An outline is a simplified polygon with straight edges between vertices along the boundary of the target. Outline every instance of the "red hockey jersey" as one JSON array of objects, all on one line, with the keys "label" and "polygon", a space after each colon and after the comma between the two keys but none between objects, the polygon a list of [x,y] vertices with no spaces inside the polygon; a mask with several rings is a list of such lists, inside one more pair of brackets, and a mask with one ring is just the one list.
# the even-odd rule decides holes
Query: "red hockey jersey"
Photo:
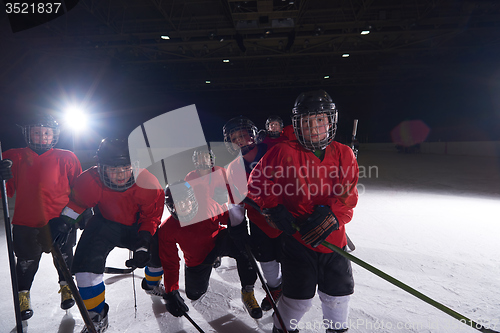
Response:
[{"label": "red hockey jersey", "polygon": [[281,134],[283,136],[287,138],[289,139],[287,140],[295,140],[297,139],[295,135],[293,125],[287,125],[289,126],[285,126]]},{"label": "red hockey jersey", "polygon": [[187,174],[184,180],[189,182],[191,186],[196,187],[198,192],[203,191],[208,197],[213,198],[214,194],[216,188],[226,189],[226,183],[225,179],[226,175],[226,170],[222,167],[218,166],[214,166],[211,173],[202,177],[199,173],[198,170],[194,170]]},{"label": "red hockey jersey", "polygon": [[[137,222],[140,224],[139,230],[148,230],[153,236],[160,224],[164,206],[164,193],[158,181],[155,176],[145,169],[141,171],[135,184],[127,190],[122,192],[111,190],[103,184],[98,173],[98,168],[95,166],[86,170],[76,179],[70,201],[67,206],[80,214],[86,209],[98,205],[99,210],[104,218],[116,222],[129,226]],[[137,183],[143,185],[143,187],[138,186]]]},{"label": "red hockey jersey", "polygon": [[[233,195],[235,196],[235,200],[241,201],[247,194],[247,180],[250,174],[245,171],[244,161],[242,157],[238,157],[228,165],[227,170],[228,183]],[[273,228],[269,225],[262,214],[246,203],[245,207],[247,211],[247,215],[249,220],[256,225],[270,238],[277,238],[281,233],[281,231]],[[245,177],[241,176],[245,174]]]},{"label": "red hockey jersey", "polygon": [[[313,212],[315,205],[328,205],[336,216],[341,227],[330,234],[326,240],[335,245],[341,247],[346,246],[346,238],[344,225],[352,219],[353,209],[357,204],[358,194],[356,187],[359,173],[357,162],[351,149],[347,146],[334,141],[325,150],[323,162],[310,151],[303,148],[298,141],[294,140],[278,144],[268,151],[253,170],[250,176],[248,188],[250,197],[262,208],[270,208],[282,203],[299,221],[305,219]],[[294,237],[308,247],[316,251],[326,253],[332,251],[321,245],[314,249],[300,240],[300,234],[296,232]]]},{"label": "red hockey jersey", "polygon": [[30,227],[44,227],[50,219],[58,217],[68,202],[71,188],[77,177],[82,171],[79,160],[72,151],[57,149],[51,149],[40,155],[29,148],[20,148],[18,149],[10,149],[3,153],[3,158],[13,160],[12,168],[13,178],[6,182],[8,196],[13,197],[16,193],[16,199],[12,223]]},{"label": "red hockey jersey", "polygon": [[268,149],[272,148],[272,147],[278,143],[289,140],[288,137],[284,136],[283,133],[279,136],[280,137],[274,138],[267,136],[262,142],[262,143],[267,145]]},{"label": "red hockey jersey", "polygon": [[227,225],[228,221],[228,211],[224,212],[220,205],[210,198],[198,201],[198,213],[193,219],[197,219],[198,215],[209,216],[213,217],[191,225],[181,226],[180,222],[172,216],[169,216],[159,229],[158,233],[160,258],[164,272],[164,282],[166,293],[179,289],[179,280],[180,258],[178,254],[177,243],[183,252],[185,264],[189,267],[193,267],[201,264],[209,253],[215,246],[215,240],[220,230],[224,228],[221,224]]}]

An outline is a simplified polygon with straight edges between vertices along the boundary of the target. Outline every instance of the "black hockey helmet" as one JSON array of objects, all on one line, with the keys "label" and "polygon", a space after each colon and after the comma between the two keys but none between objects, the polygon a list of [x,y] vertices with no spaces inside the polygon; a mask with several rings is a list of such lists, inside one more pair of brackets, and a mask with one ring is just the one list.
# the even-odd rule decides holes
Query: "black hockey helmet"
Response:
[{"label": "black hockey helmet", "polygon": [[[296,137],[303,147],[312,151],[325,149],[334,139],[337,127],[338,113],[336,107],[328,93],[323,90],[316,90],[302,93],[298,96],[292,109],[292,123]],[[308,140],[304,138],[303,131],[303,126],[310,126],[305,124],[302,119],[317,115],[327,115],[329,126],[327,133],[326,138],[316,141]],[[309,131],[313,128],[309,127]]]},{"label": "black hockey helmet", "polygon": [[[187,181],[181,180],[171,184],[167,184],[165,188],[165,204],[171,215],[176,219],[181,222],[189,222],[195,217],[198,212],[198,204],[194,192],[193,187]],[[179,214],[179,212],[186,210],[185,205],[190,205],[189,211],[184,212],[186,213]]]},{"label": "black hockey helmet", "polygon": [[[39,151],[46,151],[54,147],[57,143],[59,139],[60,131],[59,125],[55,119],[49,114],[43,114],[37,113],[27,118],[18,126],[21,127],[24,138],[29,148]],[[43,128],[48,128],[52,130],[52,140],[43,143],[43,141],[40,137],[40,134],[34,133],[35,129],[33,129],[38,127]]]},{"label": "black hockey helmet", "polygon": [[[279,137],[284,126],[284,123],[282,118],[276,115],[272,115],[267,118],[265,127],[268,134],[270,138],[275,138]],[[278,131],[271,131],[269,125],[273,122],[278,122],[280,127],[280,130]]]},{"label": "black hockey helmet", "polygon": [[[226,147],[231,154],[237,155],[241,149],[242,156],[246,154],[255,147],[258,130],[254,123],[246,117],[240,115],[240,116],[231,119],[225,124],[223,128],[223,132],[224,140]],[[236,132],[242,130],[247,131],[250,138],[250,143],[241,147],[236,147],[236,144],[233,144],[231,140],[231,135]]]},{"label": "black hockey helmet", "polygon": [[[130,158],[127,140],[123,139],[109,138],[105,138],[101,142],[96,154],[98,170],[101,180],[104,184],[104,185],[113,190],[120,191],[124,191],[134,185],[135,181],[134,175],[137,174],[138,168],[137,162],[132,165]],[[108,173],[111,169],[114,172],[123,173],[123,176],[127,176],[130,171],[132,171],[132,173],[126,182],[122,184],[117,184],[109,178]]]},{"label": "black hockey helmet", "polygon": [[[213,168],[215,165],[215,156],[212,150],[206,147],[202,147],[195,149],[193,153],[192,160],[194,165],[197,170],[205,170]],[[208,159],[207,157],[208,154]]]}]

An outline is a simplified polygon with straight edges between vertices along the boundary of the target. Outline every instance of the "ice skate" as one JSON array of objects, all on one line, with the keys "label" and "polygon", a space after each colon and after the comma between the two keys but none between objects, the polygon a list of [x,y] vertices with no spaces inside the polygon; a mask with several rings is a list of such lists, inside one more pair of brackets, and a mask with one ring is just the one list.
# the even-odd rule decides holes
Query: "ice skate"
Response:
[{"label": "ice skate", "polygon": [[165,293],[165,289],[162,283],[158,282],[158,284],[154,286],[149,285],[147,282],[146,278],[143,278],[141,285],[142,289],[149,295],[153,296],[157,296],[162,297]]},{"label": "ice skate", "polygon": [[71,308],[75,303],[75,301],[72,293],[68,285],[67,284],[65,285],[61,285],[58,293],[62,294],[61,295],[61,309],[66,310]]},{"label": "ice skate", "polygon": [[33,316],[33,310],[31,306],[30,295],[30,291],[28,290],[23,290],[25,291],[21,291],[18,293],[21,313],[21,319],[23,320],[27,320]]},{"label": "ice skate", "polygon": [[257,319],[261,318],[262,316],[262,310],[259,306],[258,303],[255,298],[253,288],[249,292],[248,289],[242,289],[241,294],[242,292],[242,300],[247,310],[252,318]]},{"label": "ice skate", "polygon": [[[270,292],[273,299],[275,303],[277,303],[282,294],[282,288],[280,284],[278,287],[276,287],[272,288],[268,286]],[[261,309],[264,311],[268,311],[272,309],[272,305],[271,301],[267,295],[266,296],[262,301],[261,304]]]},{"label": "ice skate", "polygon": [[[101,333],[105,331],[108,327],[108,315],[109,307],[107,303],[105,303],[104,308],[100,313],[98,313],[93,311],[89,311],[89,314],[91,319],[94,324],[95,329],[97,333]],[[89,329],[85,326],[81,332],[82,333],[89,333]]]}]

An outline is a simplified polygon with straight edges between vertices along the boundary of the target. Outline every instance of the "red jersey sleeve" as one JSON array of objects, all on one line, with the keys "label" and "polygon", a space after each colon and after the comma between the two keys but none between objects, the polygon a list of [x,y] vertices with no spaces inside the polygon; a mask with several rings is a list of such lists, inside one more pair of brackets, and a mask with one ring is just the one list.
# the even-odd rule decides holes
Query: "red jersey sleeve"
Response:
[{"label": "red jersey sleeve", "polygon": [[[164,192],[156,177],[146,170],[143,170],[138,176],[147,178],[146,182],[149,184],[146,188],[139,188],[138,191],[140,198],[138,198],[139,210],[139,217],[138,221],[140,225],[139,230],[148,230],[153,236],[160,225],[164,207],[165,197]],[[139,183],[143,184],[146,180],[141,179]]]},{"label": "red jersey sleeve", "polygon": [[68,202],[72,185],[77,176],[81,173],[81,165],[75,154],[70,151],[58,149],[51,149],[40,155],[28,148],[6,150],[3,157],[13,160],[12,171],[14,177],[7,182],[7,194],[11,197],[16,193],[16,203],[12,223],[32,227],[42,227],[47,224],[49,220],[59,215]]},{"label": "red jersey sleeve", "polygon": [[170,216],[167,219],[158,230],[159,252],[160,259],[164,273],[164,283],[166,293],[179,289],[179,279],[180,259],[177,246],[176,236],[180,228],[178,221],[174,217]]},{"label": "red jersey sleeve", "polygon": [[294,129],[292,125],[288,125],[284,127],[282,132],[281,135],[285,137],[289,140],[296,140],[296,135],[295,137]]},{"label": "red jersey sleeve", "polygon": [[351,221],[353,214],[353,208],[357,205],[358,197],[357,185],[359,177],[359,168],[353,152],[348,146],[342,145],[338,145],[337,148],[339,151],[339,179],[332,196],[330,196],[329,203],[330,208],[337,218],[340,225],[343,225]]},{"label": "red jersey sleeve", "polygon": [[[357,205],[358,193],[356,189],[359,170],[356,160],[350,148],[334,141],[326,148],[322,159],[318,158],[314,153],[304,148],[296,141],[288,141],[277,145],[267,152],[251,173],[249,180],[249,197],[255,201],[261,208],[271,208],[282,203],[290,213],[300,222],[308,217],[318,205],[328,205],[336,216],[339,222],[339,229],[328,236],[327,241],[340,247],[345,246],[346,242],[344,224],[349,222],[353,215],[353,208]],[[332,252],[328,249],[321,246],[312,249],[319,252]],[[300,234],[297,233],[293,236],[306,246],[311,248],[300,240]]]},{"label": "red jersey sleeve", "polygon": [[103,191],[97,170],[97,167],[91,167],[82,173],[74,180],[72,188],[70,200],[67,206],[79,214],[83,213],[85,209],[96,206],[101,200]]}]

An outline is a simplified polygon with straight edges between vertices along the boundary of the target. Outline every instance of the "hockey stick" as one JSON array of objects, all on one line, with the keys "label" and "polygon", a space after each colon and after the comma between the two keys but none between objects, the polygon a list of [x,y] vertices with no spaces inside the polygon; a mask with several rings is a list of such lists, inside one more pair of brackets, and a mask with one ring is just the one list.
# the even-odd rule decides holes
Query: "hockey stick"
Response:
[{"label": "hockey stick", "polygon": [[196,323],[187,313],[186,311],[183,315],[186,319],[188,319],[193,326],[201,333],[205,333]]},{"label": "hockey stick", "polygon": [[[468,326],[485,333],[500,333],[500,332],[486,328],[482,325],[472,320],[444,305],[425,295],[397,279],[391,276],[358,258],[346,252],[340,248],[326,241],[324,241],[320,244],[362,267],[385,280],[438,309],[463,323]],[[253,207],[260,212],[260,207],[250,198],[246,197],[243,201]],[[300,230],[296,224],[292,226],[297,230]]]},{"label": "hockey stick", "polygon": [[[358,123],[358,119],[354,119],[353,129],[352,133],[351,148],[354,154],[356,159],[357,159],[358,154],[358,150],[355,143],[356,141],[356,136]],[[350,252],[354,251],[356,247],[352,241],[349,237],[347,233],[346,234],[347,246],[348,252]]]},{"label": "hockey stick", "polygon": [[351,148],[357,160],[358,153],[358,150],[356,146],[356,138],[358,122],[358,119],[354,119],[353,129],[352,133]]},{"label": "hockey stick", "polygon": [[[12,235],[11,230],[11,225],[7,197],[6,185],[5,180],[2,180],[1,192],[2,198],[3,211],[6,234],[10,268],[12,287],[14,303],[14,307],[16,320],[16,327],[17,333],[22,333],[23,331],[21,314],[19,298],[19,293],[17,277],[16,268],[16,260],[14,255]],[[2,155],[1,142],[0,145],[0,162],[2,159]]]},{"label": "hockey stick", "polygon": [[104,273],[109,274],[128,274],[133,272],[136,268],[137,267],[123,268],[109,267],[105,267]]},{"label": "hockey stick", "polygon": [[[256,260],[253,255],[248,245],[245,246],[248,255],[249,255],[250,262],[252,266],[257,273],[260,280],[263,286],[265,292],[267,296],[270,300],[271,305],[274,311],[284,333],[288,333],[280,313],[278,309],[270,291],[257,265]],[[231,201],[235,203],[231,188],[229,188],[228,194]],[[252,201],[254,205],[250,205],[257,210],[260,214],[262,212],[256,203]],[[240,194],[236,186],[232,184],[237,194],[241,200]],[[225,183],[229,185],[226,175],[224,174]],[[245,202],[246,197],[240,202]]]},{"label": "hockey stick", "polygon": [[56,245],[51,246],[51,252],[57,263],[74,297],[87,329],[92,333],[97,333],[95,326],[91,319],[86,307],[80,294],[75,284],[72,276],[64,260],[60,248]]},{"label": "hockey stick", "polygon": [[270,302],[273,309],[281,326],[283,333],[288,333],[280,313],[279,312],[276,303],[273,298],[271,292],[264,279],[257,264],[255,257],[254,257],[248,244],[246,244],[245,247],[246,250],[250,260],[249,260],[253,268],[256,272],[262,284],[268,298],[269,297],[270,298]]}]

